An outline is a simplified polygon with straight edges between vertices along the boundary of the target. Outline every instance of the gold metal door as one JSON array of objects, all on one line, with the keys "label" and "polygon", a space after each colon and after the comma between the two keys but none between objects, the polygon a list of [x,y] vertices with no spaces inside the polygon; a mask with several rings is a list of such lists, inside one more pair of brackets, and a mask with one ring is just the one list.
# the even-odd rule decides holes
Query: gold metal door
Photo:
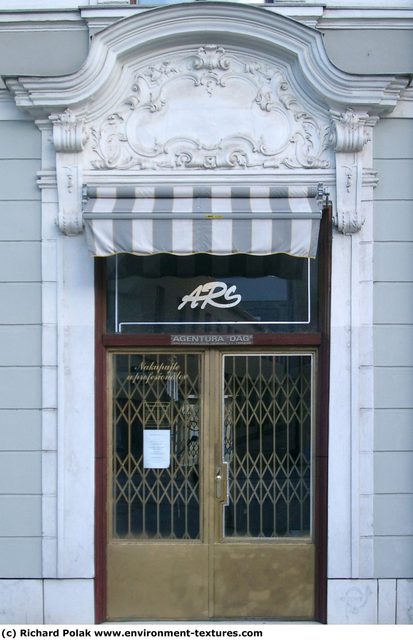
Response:
[{"label": "gold metal door", "polygon": [[259,618],[310,619],[314,616],[314,552],[312,524],[313,469],[312,464],[314,373],[315,354],[309,352],[227,353],[212,349],[198,352],[174,351],[134,351],[110,353],[110,420],[108,488],[107,619],[220,619]]},{"label": "gold metal door", "polygon": [[217,452],[217,500],[222,501],[217,516],[217,526],[213,548],[214,618],[254,618],[311,619],[314,615],[314,592],[313,495],[313,429],[314,353],[287,353],[223,354],[221,362],[221,430]]},{"label": "gold metal door", "polygon": [[204,372],[204,355],[200,353],[147,352],[111,353],[111,429],[109,482],[108,486],[107,614],[109,619],[204,619],[208,617],[208,543],[205,526],[209,516],[206,471],[208,464],[208,432],[205,428],[206,410],[202,398],[209,394]]}]

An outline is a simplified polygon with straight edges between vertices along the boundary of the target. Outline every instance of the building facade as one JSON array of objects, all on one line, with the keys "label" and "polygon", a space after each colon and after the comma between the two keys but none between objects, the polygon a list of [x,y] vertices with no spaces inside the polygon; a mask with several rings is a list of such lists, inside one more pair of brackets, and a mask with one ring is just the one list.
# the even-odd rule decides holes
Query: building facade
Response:
[{"label": "building facade", "polygon": [[413,8],[410,2],[222,2],[154,3],[4,2],[0,2],[0,250],[0,462],[0,590],[2,623],[90,623],[108,620],[237,620],[241,619],[310,620],[332,623],[407,624],[413,622],[413,407],[413,317],[412,100]]}]

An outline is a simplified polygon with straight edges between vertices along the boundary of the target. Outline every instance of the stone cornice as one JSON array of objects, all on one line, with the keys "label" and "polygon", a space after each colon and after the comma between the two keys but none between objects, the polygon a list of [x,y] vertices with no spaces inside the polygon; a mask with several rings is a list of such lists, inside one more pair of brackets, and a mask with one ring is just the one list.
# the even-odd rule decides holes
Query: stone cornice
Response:
[{"label": "stone cornice", "polygon": [[403,91],[397,105],[393,111],[384,117],[391,118],[400,118],[413,119],[413,87],[409,87]]},{"label": "stone cornice", "polygon": [[[250,0],[249,5],[257,4],[260,9],[288,17],[310,26],[323,30],[338,29],[413,29],[413,9],[411,4],[398,2],[396,6],[383,6],[383,3],[377,3],[375,7],[368,3],[345,3],[322,2],[299,0],[278,1],[272,5],[266,5],[259,1]],[[80,3],[73,3],[73,7],[64,9],[51,7],[47,9],[15,10],[12,1],[9,7],[0,11],[0,30],[12,31],[33,29],[38,30],[62,28],[82,28],[86,25],[94,31],[108,27],[118,20],[148,11],[157,6],[155,1],[153,7],[128,4],[124,2],[117,3],[113,2],[95,4],[91,6],[84,6]]]},{"label": "stone cornice", "polygon": [[47,30],[66,29],[84,29],[86,26],[78,10],[68,10],[56,9],[58,10],[12,11],[0,11],[0,31],[6,31],[10,32],[17,31],[39,30],[43,31]]},{"label": "stone cornice", "polygon": [[382,8],[326,8],[317,23],[317,27],[322,30],[352,29],[357,30],[365,29],[396,30],[413,29],[413,8],[407,8],[399,9],[391,7],[384,7]]},{"label": "stone cornice", "polygon": [[[317,181],[322,183],[329,192],[335,186],[335,170],[313,171],[298,171],[292,174],[288,171],[283,171],[272,177],[263,174],[248,175],[243,171],[237,171],[211,175],[209,171],[180,174],[172,172],[142,176],[142,172],[130,171],[116,171],[108,170],[99,172],[89,171],[83,171],[84,183],[93,187],[98,187],[102,186],[115,188],[121,186],[131,187],[138,184],[150,187],[164,186],[168,187],[183,186],[195,187],[200,186],[251,187],[259,185],[278,187],[289,186],[312,187]],[[37,173],[39,188],[56,188],[56,172],[51,170],[42,170]],[[363,173],[363,185],[371,186],[371,174],[374,172],[370,169]]]},{"label": "stone cornice", "polygon": [[348,74],[339,70],[329,61],[324,48],[321,34],[297,22],[275,13],[264,11],[257,7],[223,2],[200,2],[194,4],[169,6],[145,12],[120,21],[96,35],[93,41],[87,61],[78,72],[64,77],[7,79],[7,85],[15,96],[17,105],[27,109],[37,116],[72,106],[85,111],[91,99],[104,94],[109,82],[115,78],[120,66],[135,57],[144,54],[155,38],[159,49],[182,46],[183,42],[217,41],[221,43],[236,42],[243,47],[253,46],[256,51],[290,60],[294,58],[301,75],[315,99],[326,107],[339,110],[350,107],[372,113],[384,113],[394,107],[402,89],[406,86],[406,79],[392,76],[361,76]]}]

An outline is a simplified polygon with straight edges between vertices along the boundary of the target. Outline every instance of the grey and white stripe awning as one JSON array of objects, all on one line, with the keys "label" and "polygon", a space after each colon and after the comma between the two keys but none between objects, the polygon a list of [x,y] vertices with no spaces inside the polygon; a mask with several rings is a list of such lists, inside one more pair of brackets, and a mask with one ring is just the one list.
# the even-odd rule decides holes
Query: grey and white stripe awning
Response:
[{"label": "grey and white stripe awning", "polygon": [[283,253],[301,257],[316,257],[322,205],[317,197],[318,188],[298,187],[220,187],[196,188],[179,186],[171,188],[130,188],[126,187],[89,189],[84,212],[84,219],[88,244],[92,255],[101,257],[119,253],[146,255],[161,253],[184,255],[199,253],[222,255],[242,253],[253,255],[264,255]]}]

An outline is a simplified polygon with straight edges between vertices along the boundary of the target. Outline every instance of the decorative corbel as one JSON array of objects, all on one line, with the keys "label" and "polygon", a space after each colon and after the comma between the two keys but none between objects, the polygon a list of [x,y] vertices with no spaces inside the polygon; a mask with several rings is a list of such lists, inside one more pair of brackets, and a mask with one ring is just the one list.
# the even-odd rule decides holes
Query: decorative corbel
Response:
[{"label": "decorative corbel", "polygon": [[53,140],[56,153],[56,173],[59,207],[57,224],[62,232],[67,235],[76,235],[82,232],[83,228],[82,213],[82,159],[81,154],[87,139],[84,121],[78,117],[68,108],[64,113],[51,115],[50,119],[53,123]]},{"label": "decorative corbel", "polygon": [[335,222],[340,232],[344,234],[351,234],[360,230],[364,222],[361,213],[362,179],[363,166],[361,153],[365,144],[370,140],[365,126],[369,117],[367,113],[357,113],[349,108],[343,113],[332,111],[331,144],[335,147],[336,157],[336,189],[337,201]]}]

